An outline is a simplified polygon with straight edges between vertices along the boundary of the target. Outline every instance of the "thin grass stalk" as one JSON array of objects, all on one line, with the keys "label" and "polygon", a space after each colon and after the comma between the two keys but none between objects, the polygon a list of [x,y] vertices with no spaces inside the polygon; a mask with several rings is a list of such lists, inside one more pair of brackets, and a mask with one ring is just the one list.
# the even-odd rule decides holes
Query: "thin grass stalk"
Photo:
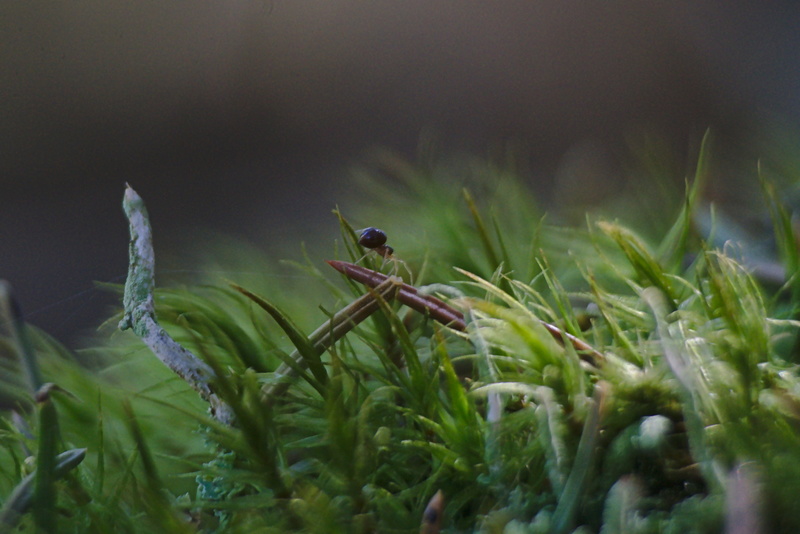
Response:
[{"label": "thin grass stalk", "polygon": [[15,298],[10,284],[4,280],[0,280],[0,305],[5,308],[0,316],[11,318],[12,327],[11,332],[17,348],[16,352],[25,370],[32,393],[38,391],[44,384],[41,372],[21,309]]},{"label": "thin grass stalk", "polygon": [[59,434],[58,425],[58,415],[50,395],[52,388],[45,385],[37,394],[37,402],[39,409],[39,437],[37,455],[37,464],[33,513],[36,528],[43,532],[55,534],[57,530],[56,497],[56,469],[57,443]]},{"label": "thin grass stalk", "polygon": [[686,352],[685,340],[673,337],[667,323],[667,305],[664,295],[655,288],[649,288],[642,293],[643,299],[651,309],[657,324],[657,331],[665,360],[681,386],[682,412],[686,423],[690,449],[693,456],[698,462],[705,481],[713,488],[718,490],[724,487],[724,476],[706,443],[705,434],[705,426],[702,419],[702,414],[695,371],[689,367],[689,358]]},{"label": "thin grass stalk", "polygon": [[594,462],[595,447],[599,433],[600,407],[603,403],[604,390],[607,386],[600,383],[595,386],[593,398],[587,400],[588,406],[587,417],[585,421],[577,450],[569,476],[563,490],[560,495],[556,509],[553,516],[553,532],[559,534],[569,532],[574,528],[575,518],[579,505],[584,495],[585,487]]},{"label": "thin grass stalk", "polygon": [[[34,492],[36,471],[25,477],[15,488],[0,508],[0,532],[11,531],[21,518],[30,508],[34,500]],[[56,478],[60,479],[82,462],[86,454],[86,448],[68,450],[56,456],[55,461],[54,474]]]},{"label": "thin grass stalk", "polygon": [[140,462],[145,475],[145,481],[144,491],[139,493],[139,497],[147,512],[148,522],[152,522],[159,532],[183,534],[190,534],[195,531],[178,516],[179,511],[174,508],[165,491],[166,487],[158,471],[152,449],[149,445],[130,403],[126,401],[122,404],[127,416],[128,429],[134,441]]},{"label": "thin grass stalk", "polygon": [[10,309],[10,314],[12,318],[14,338],[18,346],[17,353],[21,359],[34,394],[38,409],[38,445],[36,457],[37,464],[33,504],[33,515],[36,528],[43,532],[52,533],[57,532],[56,495],[56,487],[57,443],[59,438],[58,415],[49,393],[55,389],[54,384],[44,384],[39,366],[20,307],[11,294],[10,286],[3,280],[0,284],[0,292],[6,297],[2,300]]},{"label": "thin grass stalk", "polygon": [[[381,307],[377,298],[391,299],[398,289],[398,283],[396,279],[387,278],[368,293],[360,297],[344,308],[340,310],[310,335],[308,339],[315,352],[319,355],[332,346],[347,333],[370,316]],[[297,349],[289,357],[287,361],[276,369],[275,374],[279,381],[266,387],[263,392],[267,402],[273,402],[283,396],[290,386],[292,377],[305,367],[306,358]]]},{"label": "thin grass stalk", "polygon": [[245,296],[254,302],[267,312],[277,322],[281,329],[285,332],[303,360],[305,365],[310,369],[318,383],[323,386],[327,382],[328,377],[320,357],[324,350],[315,345],[296,325],[289,317],[274,305],[265,299],[235,284],[231,284],[231,287]]},{"label": "thin grass stalk", "polygon": [[569,342],[573,347],[583,361],[595,368],[602,365],[605,360],[605,356],[587,343],[555,326],[542,320],[537,317],[521,303],[511,295],[495,285],[469,272],[457,268],[455,270],[476,282],[477,286],[486,290],[488,294],[496,296],[513,308],[517,309],[526,314],[543,326],[553,338],[563,345],[564,343]]},{"label": "thin grass stalk", "polygon": [[489,233],[471,194],[465,187],[462,193],[474,222],[477,230],[478,236],[483,246],[486,256],[489,261],[491,270],[497,269],[501,262],[492,244]]},{"label": "thin grass stalk", "polygon": [[675,222],[663,239],[658,249],[658,256],[661,263],[667,266],[671,272],[675,272],[683,262],[688,248],[689,240],[694,230],[692,219],[696,204],[701,193],[710,179],[711,153],[710,147],[712,142],[712,136],[709,128],[704,134],[701,144],[694,176],[691,184],[686,184],[683,206]]}]

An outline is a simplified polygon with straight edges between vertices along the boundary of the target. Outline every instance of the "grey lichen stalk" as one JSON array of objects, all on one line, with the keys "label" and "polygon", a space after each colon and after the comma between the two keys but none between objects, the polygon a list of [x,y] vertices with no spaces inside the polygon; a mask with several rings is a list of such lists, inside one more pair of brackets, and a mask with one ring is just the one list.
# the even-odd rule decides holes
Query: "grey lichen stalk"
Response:
[{"label": "grey lichen stalk", "polygon": [[234,418],[231,410],[212,390],[211,383],[215,376],[213,369],[175,341],[157,322],[154,305],[154,272],[155,264],[151,229],[144,200],[127,184],[123,202],[123,208],[129,222],[130,234],[129,257],[129,268],[124,294],[124,316],[119,325],[120,330],[132,329],[159,359],[201,395],[211,406],[213,416],[220,422],[231,424]]}]

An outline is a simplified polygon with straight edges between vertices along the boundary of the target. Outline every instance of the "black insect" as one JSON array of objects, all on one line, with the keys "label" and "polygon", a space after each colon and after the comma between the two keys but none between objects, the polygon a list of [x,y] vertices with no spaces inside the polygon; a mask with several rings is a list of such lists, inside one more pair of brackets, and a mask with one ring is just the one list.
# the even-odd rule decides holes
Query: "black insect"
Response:
[{"label": "black insect", "polygon": [[358,242],[359,245],[372,250],[385,258],[391,257],[395,250],[386,244],[387,238],[386,234],[381,230],[373,227],[369,227],[361,231]]}]

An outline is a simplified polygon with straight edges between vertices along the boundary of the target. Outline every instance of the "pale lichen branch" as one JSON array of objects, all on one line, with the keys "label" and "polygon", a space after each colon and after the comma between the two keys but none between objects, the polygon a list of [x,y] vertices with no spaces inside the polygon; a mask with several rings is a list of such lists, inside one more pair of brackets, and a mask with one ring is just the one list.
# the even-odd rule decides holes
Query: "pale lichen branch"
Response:
[{"label": "pale lichen branch", "polygon": [[119,325],[121,330],[132,329],[161,361],[194,389],[210,404],[214,417],[221,422],[231,424],[234,418],[231,409],[212,391],[211,382],[216,376],[212,368],[173,339],[157,322],[154,304],[154,269],[155,265],[152,241],[152,233],[144,201],[127,183],[123,203],[123,208],[129,222],[130,235],[129,258],[129,267],[123,299],[124,309],[124,316]]}]

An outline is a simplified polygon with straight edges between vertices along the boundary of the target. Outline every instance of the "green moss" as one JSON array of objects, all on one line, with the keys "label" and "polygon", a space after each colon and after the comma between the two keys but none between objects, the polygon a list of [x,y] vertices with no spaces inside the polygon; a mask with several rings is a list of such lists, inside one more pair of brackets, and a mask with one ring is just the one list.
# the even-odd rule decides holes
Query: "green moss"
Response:
[{"label": "green moss", "polygon": [[[43,371],[78,398],[55,398],[65,448],[87,446],[90,450],[68,485],[57,486],[58,524],[63,531],[174,532],[419,532],[423,512],[434,494],[443,491],[443,532],[721,532],[726,518],[730,474],[743,465],[751,466],[756,482],[747,487],[754,514],[770,532],[800,531],[794,508],[800,475],[800,379],[795,362],[797,291],[765,288],[732,247],[715,249],[694,223],[709,170],[706,145],[695,181],[667,204],[675,207],[652,226],[666,229],[661,241],[620,222],[588,216],[586,229],[551,225],[512,168],[488,162],[460,166],[457,174],[431,160],[419,167],[385,153],[380,161],[393,180],[368,179],[370,204],[362,199],[355,219],[387,230],[396,253],[417,276],[419,286],[429,283],[466,317],[466,331],[453,331],[387,297],[379,299],[369,318],[341,335],[326,331],[343,323],[327,319],[367,289],[307,263],[298,282],[236,291],[220,284],[156,291],[155,300],[164,330],[214,370],[213,390],[236,416],[233,426],[214,421],[186,384],[165,370],[132,336],[118,335],[98,350],[99,374],[65,361],[70,357],[47,343],[38,345]],[[8,415],[0,428],[0,498],[8,496],[26,473],[25,456],[33,441]],[[124,302],[129,325],[140,321],[152,268],[133,264]],[[771,186],[764,188],[784,242],[790,226]],[[351,226],[340,219],[349,256],[360,255]],[[779,260],[790,269],[797,257],[784,249]],[[275,371],[293,363],[290,383]],[[560,343],[542,321],[562,330]],[[389,198],[397,214],[392,216],[380,199]],[[34,531],[23,517],[21,531]],[[121,410],[123,399],[136,410]]]}]

